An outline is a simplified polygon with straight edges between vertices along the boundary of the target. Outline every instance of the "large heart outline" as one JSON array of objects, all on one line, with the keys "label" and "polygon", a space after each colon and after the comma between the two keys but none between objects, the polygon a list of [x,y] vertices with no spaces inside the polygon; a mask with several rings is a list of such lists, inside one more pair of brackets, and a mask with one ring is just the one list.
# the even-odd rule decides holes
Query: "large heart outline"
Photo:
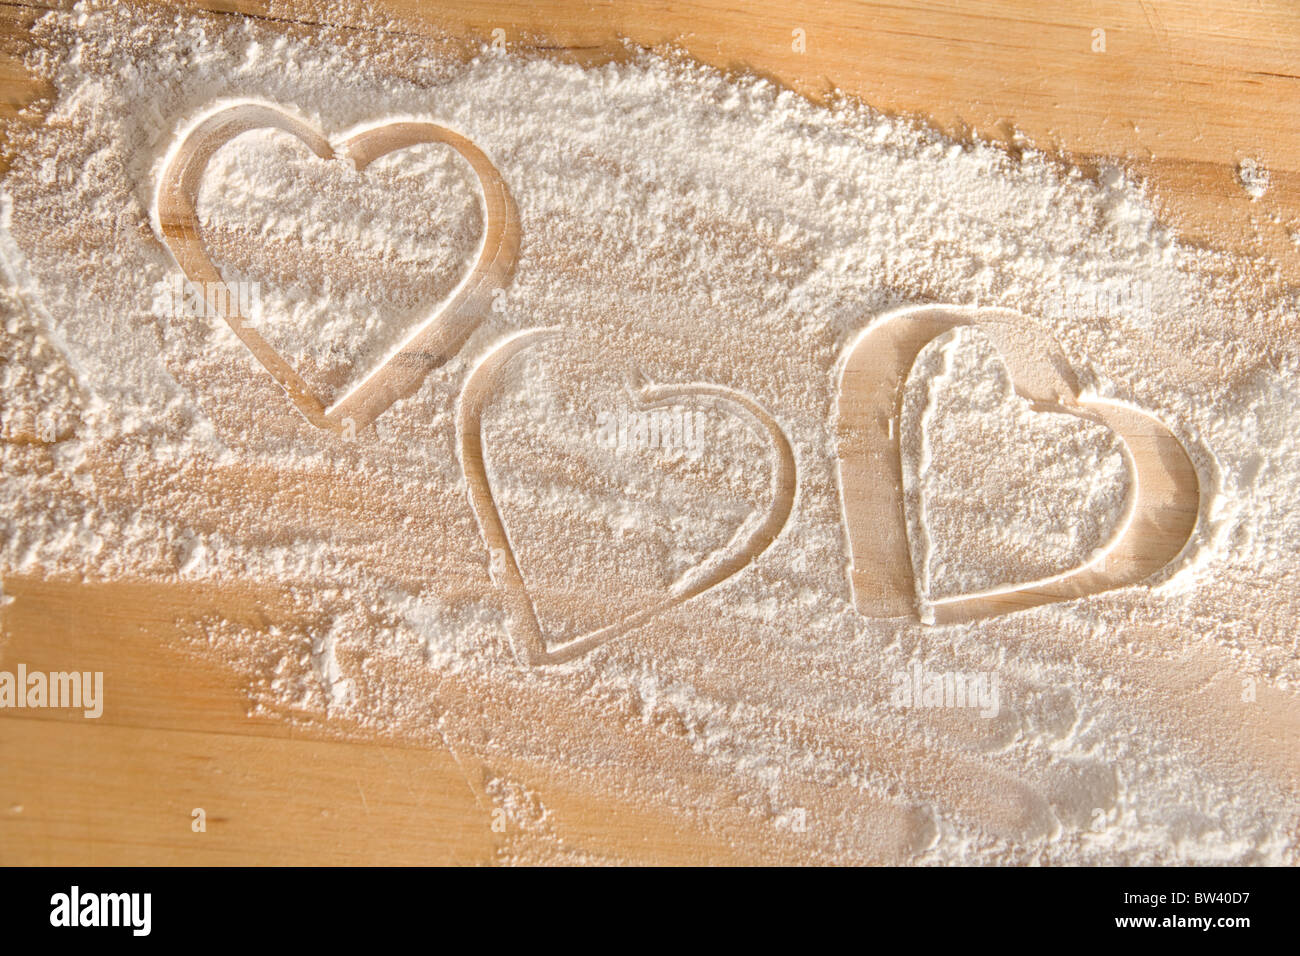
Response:
[{"label": "large heart outline", "polygon": [[790,517],[797,491],[795,457],[787,436],[769,412],[748,396],[727,387],[700,383],[644,386],[640,391],[644,408],[664,407],[688,398],[708,400],[737,409],[760,423],[777,456],[772,476],[773,496],[766,515],[724,553],[697,566],[681,577],[663,599],[618,621],[554,645],[547,642],[490,485],[483,455],[482,414],[513,357],[545,338],[559,334],[554,328],[523,331],[497,345],[474,369],[461,392],[457,420],[462,471],[466,478],[470,503],[489,555],[492,577],[504,591],[509,633],[524,658],[532,665],[561,663],[579,656],[712,589],[748,566],[775,543]]},{"label": "large heart outline", "polygon": [[[840,363],[836,431],[839,492],[852,561],[850,580],[855,606],[866,616],[884,618],[913,617],[928,623],[948,623],[976,619],[1108,591],[1145,581],[1175,561],[1187,548],[1201,512],[1200,482],[1186,448],[1166,425],[1148,413],[1127,405],[1097,399],[1081,400],[1077,380],[1051,334],[1021,314],[1001,309],[934,305],[905,307],[878,317],[846,349]],[[1049,578],[935,600],[922,608],[916,591],[903,494],[899,417],[904,383],[920,351],[939,335],[964,324],[978,327],[989,336],[1007,364],[1016,392],[1037,410],[1069,414],[1104,424],[1121,439],[1131,471],[1132,495],[1113,538],[1088,563]]]},{"label": "large heart outline", "polygon": [[223,311],[224,320],[314,426],[337,431],[365,428],[396,401],[413,393],[429,373],[453,357],[488,315],[494,291],[507,283],[519,254],[520,230],[517,207],[501,175],[485,154],[462,134],[430,121],[396,120],[358,129],[336,146],[310,124],[269,103],[243,102],[221,108],[196,122],[174,148],[165,165],[155,197],[155,229],[191,283],[224,282],[203,243],[197,212],[197,195],[209,161],[222,146],[240,134],[258,129],[279,129],[299,139],[321,159],[347,158],[359,172],[384,155],[412,146],[434,143],[448,145],[469,163],[478,180],[486,213],[484,232],[476,261],[444,302],[417,325],[396,350],[353,387],[330,403],[313,391],[290,364],[240,314],[234,303]]}]

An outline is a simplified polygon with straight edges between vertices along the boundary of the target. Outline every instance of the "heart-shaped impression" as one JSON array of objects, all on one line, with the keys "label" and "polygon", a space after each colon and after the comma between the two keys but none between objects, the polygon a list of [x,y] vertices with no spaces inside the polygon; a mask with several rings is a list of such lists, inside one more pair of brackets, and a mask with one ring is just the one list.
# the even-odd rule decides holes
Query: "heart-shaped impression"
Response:
[{"label": "heart-shaped impression", "polygon": [[[1199,516],[1200,496],[1198,477],[1185,448],[1163,423],[1136,408],[1102,401],[1080,401],[1077,382],[1060,348],[1048,332],[1023,316],[1004,310],[919,305],[880,316],[846,351],[841,367],[837,428],[840,488],[852,555],[851,587],[859,612],[872,617],[918,617],[926,623],[951,623],[1089,595],[1143,581],[1174,561],[1186,546]],[[1121,440],[1130,472],[1130,495],[1110,539],[1082,565],[1042,579],[933,598],[917,587],[906,511],[900,421],[906,380],[922,350],[933,340],[959,326],[976,326],[986,334],[1003,357],[1016,392],[1037,411],[1071,415],[1107,426]]]},{"label": "heart-shaped impression", "polygon": [[976,326],[958,326],[936,337],[922,350],[907,379],[899,424],[908,532],[918,599],[924,605],[1004,593],[1045,585],[1073,574],[1115,546],[1131,518],[1135,469],[1128,446],[1109,428],[1068,408],[1061,413],[1036,408],[1016,393],[1005,361],[987,336]]},{"label": "heart-shaped impression", "polygon": [[466,477],[469,499],[490,558],[491,575],[504,594],[510,635],[520,655],[533,665],[560,663],[579,656],[712,589],[748,566],[776,541],[791,514],[796,490],[796,465],[791,445],[777,422],[762,406],[743,394],[728,388],[709,384],[651,385],[641,388],[640,396],[643,409],[665,408],[686,401],[709,402],[747,416],[758,423],[775,456],[771,480],[773,492],[767,511],[723,550],[685,572],[662,598],[609,624],[556,642],[548,641],[539,619],[538,609],[524,579],[486,469],[483,440],[483,409],[498,390],[511,360],[531,346],[558,333],[553,329],[523,331],[500,344],[479,363],[465,384],[458,408],[458,428],[462,468]]},{"label": "heart-shaped impression", "polygon": [[489,313],[494,290],[507,284],[519,252],[519,224],[516,206],[498,170],[478,147],[459,133],[427,121],[396,121],[359,130],[334,147],[320,131],[277,107],[258,103],[241,103],[215,111],[194,125],[172,152],[161,177],[156,198],[156,229],[188,279],[196,284],[224,282],[203,241],[198,214],[199,189],[210,160],[223,145],[243,133],[263,129],[281,130],[297,138],[322,160],[340,157],[350,160],[359,173],[378,158],[412,146],[435,143],[447,144],[468,162],[478,180],[486,211],[484,235],[475,263],[439,309],[422,321],[384,362],[333,402],[315,393],[292,366],[241,316],[235,296],[221,303],[224,320],[286,392],[303,415],[315,426],[340,431],[364,428],[397,400],[412,394],[430,372],[452,358]]}]

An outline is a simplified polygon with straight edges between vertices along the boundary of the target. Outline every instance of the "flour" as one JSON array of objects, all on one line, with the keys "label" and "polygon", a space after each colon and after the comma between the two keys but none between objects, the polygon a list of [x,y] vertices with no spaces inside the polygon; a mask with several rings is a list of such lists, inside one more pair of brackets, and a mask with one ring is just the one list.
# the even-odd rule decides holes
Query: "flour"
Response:
[{"label": "flour", "polygon": [[[388,354],[415,324],[442,303],[471,266],[482,240],[483,218],[477,183],[468,164],[445,145],[423,145],[379,158],[360,174],[344,159],[321,162],[302,143],[280,131],[257,131],[242,135],[216,152],[200,189],[198,211],[212,257],[228,281],[250,283],[261,292],[249,319],[310,384],[326,394],[346,391]],[[298,211],[313,208],[319,217],[304,221]]]},{"label": "flour", "polygon": [[1028,402],[1015,396],[1008,370],[987,336],[966,326],[934,339],[919,356],[909,379],[902,414],[905,495],[914,500],[909,529],[921,601],[985,594],[1044,581],[1091,563],[1118,534],[1126,500],[1135,491],[1120,439],[1104,425],[1061,413],[1033,413]]},{"label": "flour", "polygon": [[[1117,168],[1091,179],[1029,148],[1018,159],[980,142],[961,144],[847,101],[820,108],[759,78],[728,78],[690,63],[648,56],[594,70],[485,51],[466,63],[401,33],[282,35],[254,20],[81,7],[40,20],[30,66],[56,90],[44,122],[10,129],[15,161],[5,181],[0,574],[257,585],[264,626],[206,615],[182,623],[198,654],[217,655],[245,676],[252,711],[350,736],[450,747],[489,805],[530,822],[506,853],[516,860],[599,859],[565,839],[566,811],[521,781],[546,779],[691,828],[695,858],[930,863],[1297,863],[1295,762],[1267,744],[1294,726],[1300,461],[1295,300],[1268,265],[1182,245],[1156,218],[1144,190]],[[1189,445],[1208,497],[1190,555],[1160,590],[1141,586],[953,627],[865,619],[851,605],[835,469],[836,361],[870,319],[903,302],[1002,305],[1044,322],[1091,393],[1149,409]],[[157,179],[178,136],[219,102],[277,102],[337,141],[357,125],[423,118],[465,133],[492,158],[518,204],[522,245],[513,278],[462,352],[351,442],[307,424],[224,322],[159,314],[153,290],[179,273],[151,227]],[[326,388],[345,388],[438,303],[471,260],[483,225],[479,197],[458,160],[434,147],[362,173],[315,160],[273,133],[234,140],[205,180],[200,210],[229,278],[259,280],[268,337]],[[1124,485],[1110,435],[1086,423],[1028,438],[999,409],[996,357],[959,335],[961,376],[937,385],[927,476],[931,594],[948,594],[1060,570],[1103,544]],[[573,636],[645,608],[732,544],[773,502],[774,448],[744,413],[700,407],[710,433],[699,458],[611,449],[595,438],[601,414],[636,411],[639,384],[713,383],[748,395],[781,425],[799,466],[794,509],[779,537],[740,574],[569,663],[537,668],[522,661],[467,492],[455,407],[471,368],[508,334],[546,325],[564,336],[520,357],[485,409],[485,459],[521,569],[550,636]],[[891,707],[892,676],[917,664],[931,673],[996,673],[999,712]],[[1017,470],[965,537],[960,485],[979,465],[970,455],[1000,457]],[[964,450],[957,433],[980,423],[991,444]],[[1044,484],[1005,456],[1025,447]],[[1259,700],[1240,699],[1243,678],[1259,681]]]},{"label": "flour", "polygon": [[1237,169],[1237,179],[1244,191],[1254,200],[1262,198],[1268,191],[1271,181],[1271,174],[1268,168],[1253,159],[1247,158],[1239,163]]}]

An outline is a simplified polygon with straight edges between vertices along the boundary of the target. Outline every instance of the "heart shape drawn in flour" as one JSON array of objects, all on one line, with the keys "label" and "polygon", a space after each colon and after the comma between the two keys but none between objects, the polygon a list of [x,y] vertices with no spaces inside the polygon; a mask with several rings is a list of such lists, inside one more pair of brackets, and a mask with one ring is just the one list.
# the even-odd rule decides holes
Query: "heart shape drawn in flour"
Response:
[{"label": "heart shape drawn in flour", "polygon": [[233,296],[221,311],[227,323],[311,423],[327,430],[344,431],[364,428],[397,400],[412,394],[430,372],[452,358],[488,314],[494,290],[507,284],[519,252],[519,224],[516,206],[498,170],[478,147],[459,133],[431,122],[401,120],[361,129],[335,147],[315,127],[270,104],[247,102],[222,108],[196,123],[173,151],[165,167],[156,196],[156,229],[188,279],[196,284],[224,282],[204,243],[198,217],[198,193],[209,162],[222,146],[242,133],[263,129],[281,130],[297,138],[321,159],[347,158],[359,173],[376,160],[395,151],[423,144],[440,143],[449,146],[468,162],[478,180],[486,212],[483,240],[475,263],[441,307],[422,321],[393,354],[352,388],[332,402],[314,392],[292,366],[240,314]]},{"label": "heart shape drawn in flour", "polygon": [[904,503],[918,600],[922,606],[1027,589],[1063,579],[1110,550],[1121,537],[1132,515],[1135,466],[1128,446],[1109,427],[1067,409],[1060,412],[1037,408],[1016,394],[1004,358],[981,329],[960,325],[936,337],[921,351],[907,379],[899,424],[904,483]]},{"label": "heart shape drawn in flour", "polygon": [[466,478],[471,505],[489,554],[491,575],[504,593],[510,635],[520,655],[533,665],[567,662],[710,590],[747,567],[776,541],[791,514],[796,492],[796,465],[790,442],[770,413],[750,398],[730,388],[710,384],[648,385],[640,390],[644,409],[667,407],[686,400],[710,402],[748,416],[759,424],[776,457],[772,476],[773,497],[766,513],[724,550],[682,575],[661,599],[614,622],[558,642],[549,642],[543,632],[537,609],[522,574],[486,470],[483,441],[483,411],[490,398],[496,393],[510,362],[523,351],[558,332],[549,328],[524,331],[502,342],[481,361],[469,377],[461,395],[457,419],[462,468]]},{"label": "heart shape drawn in flour", "polygon": [[[1176,560],[1186,547],[1199,518],[1201,499],[1197,474],[1185,447],[1161,421],[1133,407],[1096,399],[1080,400],[1077,381],[1057,343],[1046,330],[1021,315],[1006,310],[943,306],[914,306],[891,312],[872,322],[846,351],[841,364],[836,434],[841,498],[852,554],[851,586],[858,611],[870,617],[914,617],[926,623],[947,623],[984,617],[1093,594],[1145,581]],[[1006,363],[1015,391],[1037,411],[1071,415],[1107,426],[1121,440],[1130,472],[1130,495],[1110,539],[1086,563],[1042,579],[932,598],[917,589],[905,502],[900,420],[906,380],[922,350],[932,341],[958,326],[976,326],[987,335]]]}]

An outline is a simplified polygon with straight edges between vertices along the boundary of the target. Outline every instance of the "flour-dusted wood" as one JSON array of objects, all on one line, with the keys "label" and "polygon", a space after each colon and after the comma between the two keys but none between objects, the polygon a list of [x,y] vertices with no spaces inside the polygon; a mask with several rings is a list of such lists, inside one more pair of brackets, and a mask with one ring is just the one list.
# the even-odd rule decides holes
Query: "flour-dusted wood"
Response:
[{"label": "flour-dusted wood", "polygon": [[[115,513],[188,513],[192,540],[153,540],[100,565],[108,581],[84,581],[39,559],[5,578],[3,665],[104,669],[109,705],[100,723],[72,722],[54,711],[0,715],[6,773],[0,776],[0,859],[6,862],[494,861],[801,862],[845,835],[856,862],[905,862],[924,857],[958,816],[989,838],[1028,848],[1084,847],[1119,831],[1126,796],[1107,767],[1076,756],[1028,768],[1008,756],[1021,746],[1086,748],[1080,699],[1109,693],[1143,702],[1142,736],[1183,758],[1193,753],[1208,778],[1251,781],[1261,809],[1283,806],[1297,790],[1295,696],[1262,676],[1291,666],[1277,648],[1252,646],[1250,630],[1281,633],[1295,593],[1263,575],[1238,585],[1258,614],[1237,623],[1234,639],[1265,656],[1244,668],[1240,651],[1197,632],[1215,611],[1194,604],[1179,621],[1125,620],[1125,606],[1097,601],[1094,619],[1063,617],[1029,635],[1009,626],[987,644],[1029,645],[1048,670],[1014,687],[1017,707],[993,725],[953,711],[918,715],[912,732],[891,730],[887,672],[863,681],[862,663],[888,643],[814,616],[832,590],[800,583],[845,558],[833,548],[772,548],[715,606],[685,605],[586,671],[532,678],[449,670],[433,680],[419,661],[454,662],[465,648],[378,642],[366,662],[348,658],[349,637],[394,626],[371,615],[375,590],[323,594],[348,566],[365,568],[408,595],[401,612],[439,633],[440,602],[466,606],[491,589],[445,416],[458,395],[456,377],[430,377],[419,409],[400,421],[408,457],[396,471],[370,470],[369,451],[322,446],[308,467],[276,447],[303,448],[296,413],[246,353],[214,369],[171,361],[178,393],[200,399],[222,441],[257,458],[227,463],[122,435],[88,448],[77,482]],[[602,6],[562,3],[393,5],[406,32],[491,38],[499,28],[508,48],[589,63],[626,58],[619,35],[647,45],[677,41],[706,63],[761,72],[819,99],[837,86],[881,109],[919,115],[955,133],[998,137],[1014,156],[1033,140],[1092,170],[1115,157],[1152,178],[1157,201],[1188,240],[1239,253],[1266,252],[1284,276],[1295,270],[1297,133],[1288,111],[1298,55],[1288,7],[1108,5],[1071,21],[1014,3],[967,11],[943,5],[825,5],[807,22],[778,5]],[[709,356],[699,325],[673,338],[684,295],[649,333],[632,326],[607,362],[655,360],[661,380],[722,380],[742,366],[762,402],[830,424],[832,405],[800,406],[798,389],[831,389],[833,348],[869,321],[868,309],[804,331],[805,376],[752,360],[778,340],[770,328],[751,324],[742,363]],[[1099,323],[1061,343],[1073,361],[1087,362],[1106,346],[1219,398],[1223,376],[1286,357],[1289,329],[1210,312],[1188,316],[1185,348]],[[571,289],[616,288],[617,297],[534,300],[617,326],[661,271],[612,267],[591,254],[597,239],[534,221],[531,235],[551,283]],[[297,583],[254,583],[220,562],[262,560],[253,551],[221,550],[221,530],[238,520],[318,543]],[[42,503],[75,483],[52,466],[64,441],[45,450],[8,446],[46,484],[14,502],[33,529],[22,551],[77,541],[83,527]],[[721,728],[809,760],[784,788],[737,786],[716,769]],[[374,679],[373,710],[329,718],[325,692],[297,676],[330,673],[331,654],[352,679]],[[791,436],[802,480],[825,492],[834,453],[807,428]],[[268,30],[311,36],[323,20],[374,30],[368,13],[307,6]],[[648,789],[670,776],[682,805],[639,799],[615,782],[640,767]],[[716,233],[734,258],[780,243],[727,221]],[[1273,172],[1270,188],[1254,203],[1236,180],[1237,161],[1249,154]],[[64,224],[42,240],[80,263],[78,242],[113,224]],[[979,666],[983,631],[944,631],[958,666]],[[620,165],[607,145],[571,156],[570,177]],[[1193,797],[1140,772],[1134,786],[1170,808]],[[906,265],[910,302],[952,278]],[[470,637],[507,658],[507,635],[491,615]],[[8,103],[26,103],[42,89],[10,62]],[[1168,437],[1151,432],[1133,455],[1168,464]],[[11,47],[25,49],[32,11],[10,8]],[[780,702],[739,719],[712,702]],[[1236,335],[1251,342],[1248,356],[1204,355]],[[699,274],[739,297],[747,283],[682,267],[671,272]],[[1216,267],[1246,282],[1256,266],[1227,256]],[[560,597],[580,582],[549,575],[538,590]],[[580,699],[595,683],[606,696],[595,721]],[[1241,855],[1285,853],[1286,831]],[[735,759],[760,768],[771,754],[737,745]],[[542,475],[563,478],[575,459],[554,455]],[[799,499],[795,515],[836,500],[825,493]],[[1055,690],[1053,665],[1087,676]],[[1169,544],[1180,532],[1156,526],[1141,541]],[[159,346],[171,347],[196,331],[171,327]],[[904,628],[895,644],[934,651]],[[87,292],[111,269],[77,275]],[[779,644],[769,669],[744,668]],[[52,104],[42,101],[22,122],[36,124]],[[912,801],[882,797],[882,778]],[[777,254],[761,263],[772,274],[789,264]],[[890,717],[864,731],[863,711]],[[716,208],[699,225],[707,230],[725,219]],[[397,75],[411,65],[374,58]],[[208,830],[191,829],[201,806]],[[459,57],[477,46],[450,42]],[[576,773],[556,753],[586,765]]]}]

